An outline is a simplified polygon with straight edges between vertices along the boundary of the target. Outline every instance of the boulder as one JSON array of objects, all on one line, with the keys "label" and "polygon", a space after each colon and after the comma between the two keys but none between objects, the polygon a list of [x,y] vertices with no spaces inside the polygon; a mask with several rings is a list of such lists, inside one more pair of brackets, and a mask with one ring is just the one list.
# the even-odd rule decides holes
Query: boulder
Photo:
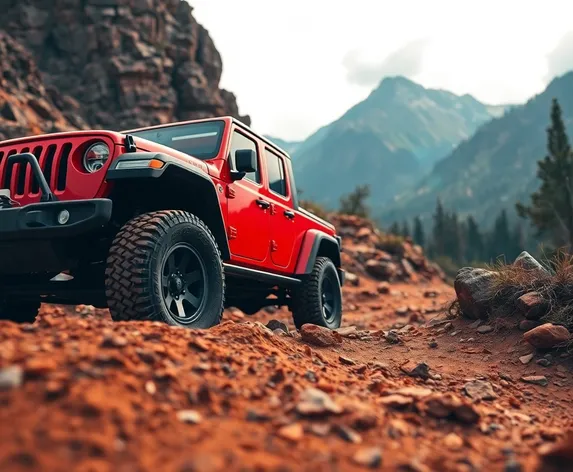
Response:
[{"label": "boulder", "polygon": [[514,262],[514,265],[522,268],[528,270],[538,271],[543,272],[549,274],[549,272],[532,256],[526,251],[524,251],[518,256]]},{"label": "boulder", "polygon": [[454,287],[456,292],[462,315],[467,318],[472,319],[486,319],[489,311],[491,298],[493,294],[493,284],[496,278],[496,273],[485,269],[467,267],[459,270],[454,282]]},{"label": "boulder", "polygon": [[545,349],[550,349],[562,343],[569,341],[571,336],[568,330],[564,326],[551,324],[552,323],[547,323],[527,331],[524,335],[524,340],[536,348]]}]

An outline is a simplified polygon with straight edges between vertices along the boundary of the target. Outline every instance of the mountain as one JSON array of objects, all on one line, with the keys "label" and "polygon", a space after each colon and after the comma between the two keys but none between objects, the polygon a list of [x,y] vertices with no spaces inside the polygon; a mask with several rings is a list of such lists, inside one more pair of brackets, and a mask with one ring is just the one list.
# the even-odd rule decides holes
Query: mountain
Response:
[{"label": "mountain", "polygon": [[340,196],[351,191],[359,184],[370,183],[373,201],[377,205],[392,198],[406,187],[414,185],[433,164],[446,155],[460,142],[470,136],[480,125],[503,112],[503,107],[489,107],[469,95],[459,96],[443,90],[428,89],[403,77],[390,77],[384,79],[376,89],[363,101],[354,106],[336,121],[320,129],[297,147],[293,155],[293,165],[298,186],[304,193],[305,197],[327,206],[336,206]]},{"label": "mountain", "polygon": [[235,96],[219,87],[222,70],[222,60],[208,32],[193,18],[191,5],[185,0],[150,0],[133,2],[128,0],[28,0],[24,1],[0,0],[2,15],[0,33],[0,139],[34,133],[76,128],[103,128],[119,130],[180,120],[231,114],[250,124],[250,118],[239,114]]},{"label": "mountain", "polygon": [[469,139],[463,142],[448,156],[438,163],[428,175],[424,177],[414,189],[400,196],[381,213],[381,219],[388,223],[421,215],[426,221],[430,218],[439,196],[446,208],[457,210],[461,216],[472,214],[481,223],[490,224],[502,207],[513,213],[516,200],[529,203],[529,196],[538,186],[537,173],[537,162],[546,155],[546,129],[549,124],[551,100],[556,97],[561,105],[569,135],[573,136],[573,71],[553,80],[543,92],[529,100],[526,104],[514,107],[502,116],[485,124]]},{"label": "mountain", "polygon": [[289,141],[278,138],[273,136],[265,135],[264,137],[275,144],[288,153],[292,155],[297,149],[302,142],[296,141]]}]

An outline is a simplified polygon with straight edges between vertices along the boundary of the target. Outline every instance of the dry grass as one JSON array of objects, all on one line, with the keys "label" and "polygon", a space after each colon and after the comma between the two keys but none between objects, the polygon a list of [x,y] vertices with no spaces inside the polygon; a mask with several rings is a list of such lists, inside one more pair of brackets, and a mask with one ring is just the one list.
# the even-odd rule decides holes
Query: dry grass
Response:
[{"label": "dry grass", "polygon": [[498,274],[493,289],[491,304],[491,316],[509,315],[516,311],[516,302],[519,297],[530,292],[538,292],[549,305],[549,312],[540,320],[566,326],[569,330],[573,331],[573,255],[561,252],[545,263],[549,271],[530,270],[511,264],[507,265],[499,263],[487,268]]},{"label": "dry grass", "polygon": [[396,255],[400,257],[403,257],[405,249],[404,248],[404,238],[400,236],[388,233],[381,233],[379,237],[378,243],[376,245],[377,248],[388,253],[392,255]]}]

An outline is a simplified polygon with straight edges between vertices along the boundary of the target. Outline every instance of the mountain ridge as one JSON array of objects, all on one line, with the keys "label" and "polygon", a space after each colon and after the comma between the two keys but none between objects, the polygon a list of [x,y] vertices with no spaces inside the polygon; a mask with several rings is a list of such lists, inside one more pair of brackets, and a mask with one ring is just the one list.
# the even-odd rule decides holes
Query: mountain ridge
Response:
[{"label": "mountain ridge", "polygon": [[366,183],[371,185],[373,202],[381,202],[392,198],[403,188],[414,184],[440,158],[448,154],[458,143],[472,134],[478,126],[492,118],[492,110],[470,95],[459,96],[451,92],[427,88],[401,75],[383,78],[377,87],[362,101],[356,104],[334,121],[322,127],[297,146],[293,154],[293,165],[298,184],[310,198],[321,204],[331,207],[337,205],[339,197],[361,184]]},{"label": "mountain ridge", "polygon": [[537,187],[537,162],[544,157],[546,150],[546,127],[548,126],[551,100],[556,97],[561,104],[568,133],[573,134],[573,99],[568,92],[573,84],[573,71],[552,80],[542,92],[532,97],[522,105],[514,105],[502,115],[481,126],[472,137],[463,141],[447,156],[436,164],[412,189],[399,195],[396,200],[380,212],[380,219],[386,223],[416,216],[428,220],[439,196],[446,208],[459,212],[462,217],[471,214],[481,223],[491,224],[496,213],[502,208],[509,210],[510,216],[515,217],[514,206],[516,201],[528,201],[530,195]]}]

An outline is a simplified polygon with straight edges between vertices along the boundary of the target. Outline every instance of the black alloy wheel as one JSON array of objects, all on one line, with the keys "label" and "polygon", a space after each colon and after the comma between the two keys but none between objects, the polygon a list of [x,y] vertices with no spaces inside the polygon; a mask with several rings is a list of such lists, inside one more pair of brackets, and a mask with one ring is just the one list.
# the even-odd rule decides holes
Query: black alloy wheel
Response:
[{"label": "black alloy wheel", "polygon": [[204,305],[208,295],[208,289],[205,266],[196,250],[186,243],[181,243],[174,246],[166,255],[163,265],[161,284],[164,301],[173,318],[179,323],[185,325],[195,322]]}]

